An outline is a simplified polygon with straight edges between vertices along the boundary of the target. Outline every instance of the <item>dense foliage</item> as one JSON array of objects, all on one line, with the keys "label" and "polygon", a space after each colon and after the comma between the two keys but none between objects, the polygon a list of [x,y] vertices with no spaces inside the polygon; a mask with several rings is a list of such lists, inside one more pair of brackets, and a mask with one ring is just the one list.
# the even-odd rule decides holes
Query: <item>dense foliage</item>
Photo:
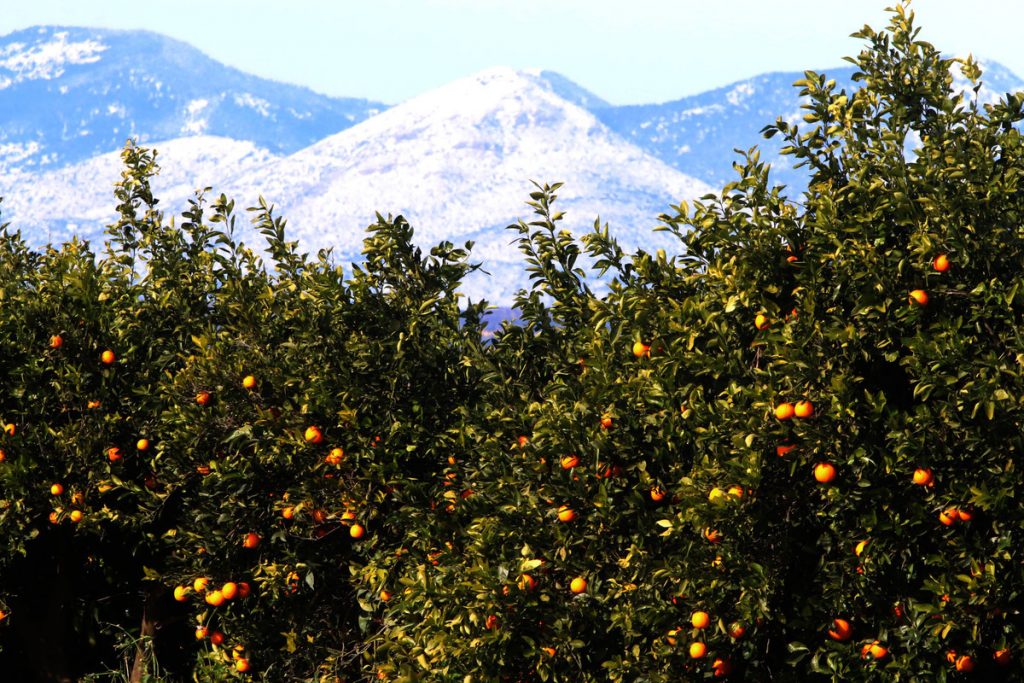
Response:
[{"label": "dense foliage", "polygon": [[[481,322],[486,306],[460,299],[470,245],[419,251],[405,219],[379,216],[365,243],[365,262],[345,277],[328,254],[301,255],[267,204],[251,209],[269,260],[237,241],[233,203],[198,195],[180,225],[165,222],[150,191],[154,154],[129,145],[108,247],[99,257],[79,242],[35,252],[15,231],[0,234],[0,545],[0,666],[19,680],[145,679],[618,681],[739,680],[1021,680],[1023,574],[1020,454],[1024,413],[1023,146],[1016,126],[1024,117],[1024,100],[1012,94],[993,106],[953,90],[952,67],[977,86],[981,70],[970,60],[948,60],[917,37],[912,14],[900,6],[886,32],[863,28],[857,91],[841,92],[824,76],[809,72],[798,85],[807,100],[803,126],[780,120],[764,129],[811,171],[807,191],[797,199],[770,182],[769,168],[752,149],[736,165],[738,179],[718,194],[659,217],[680,242],[680,255],[624,253],[604,225],[578,240],[559,228],[555,184],[533,192],[534,221],[513,226],[534,285],[516,298],[520,319],[487,338]],[[593,277],[609,282],[608,294],[594,294]]]}]

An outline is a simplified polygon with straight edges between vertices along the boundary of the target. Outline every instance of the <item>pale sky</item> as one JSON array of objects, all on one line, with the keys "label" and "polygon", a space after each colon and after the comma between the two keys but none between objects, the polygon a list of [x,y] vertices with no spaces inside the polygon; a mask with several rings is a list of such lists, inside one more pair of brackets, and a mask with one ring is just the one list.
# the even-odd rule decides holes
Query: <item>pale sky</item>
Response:
[{"label": "pale sky", "polygon": [[[884,8],[897,0],[628,0],[364,0],[0,0],[0,35],[38,24],[150,29],[189,42],[216,59],[256,75],[308,86],[324,94],[367,98],[393,104],[493,65],[556,70],[614,104],[663,102],[770,71],[826,70],[843,64],[841,57],[858,53],[861,43],[847,36],[867,23],[879,29],[888,22]],[[997,61],[1024,77],[1023,4],[1006,0],[917,0],[913,5],[923,38],[950,54],[968,54]]]}]

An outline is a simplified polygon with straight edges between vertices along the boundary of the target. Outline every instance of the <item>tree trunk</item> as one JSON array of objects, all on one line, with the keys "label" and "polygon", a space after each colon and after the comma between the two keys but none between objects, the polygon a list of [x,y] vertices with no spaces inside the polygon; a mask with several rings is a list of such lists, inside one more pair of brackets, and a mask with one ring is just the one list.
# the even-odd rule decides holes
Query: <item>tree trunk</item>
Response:
[{"label": "tree trunk", "polygon": [[142,683],[147,672],[152,646],[152,641],[156,633],[157,621],[154,617],[154,613],[159,593],[157,589],[151,587],[147,589],[141,621],[139,637],[136,643],[136,651],[129,681],[133,683]]}]

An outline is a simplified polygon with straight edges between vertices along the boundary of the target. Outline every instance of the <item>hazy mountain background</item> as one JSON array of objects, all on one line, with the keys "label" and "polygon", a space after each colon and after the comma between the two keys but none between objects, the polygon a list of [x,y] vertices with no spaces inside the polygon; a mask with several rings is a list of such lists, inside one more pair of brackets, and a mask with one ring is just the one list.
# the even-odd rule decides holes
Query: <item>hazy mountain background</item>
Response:
[{"label": "hazy mountain background", "polygon": [[[207,185],[236,198],[238,207],[252,205],[261,193],[289,219],[290,232],[309,250],[332,246],[339,262],[358,260],[365,227],[381,212],[407,216],[424,248],[441,240],[474,241],[473,259],[483,261],[490,275],[477,274],[465,287],[470,294],[506,304],[527,281],[506,225],[531,214],[524,202],[533,188],[529,180],[566,183],[559,194],[566,225],[579,235],[601,218],[627,247],[679,249],[661,233],[652,232],[657,216],[672,204],[711,192],[733,178],[734,148],[762,147],[762,158],[773,163],[773,177],[797,195],[803,178],[778,151],[780,142],[763,140],[758,131],[778,117],[795,122],[802,116],[794,72],[766,74],[701,94],[661,104],[614,106],[554,71],[491,68],[393,106],[361,99],[328,97],[304,88],[257,78],[218,63],[187,44],[150,32],[43,26],[0,37],[0,189],[4,218],[36,244],[66,240],[74,233],[98,243],[114,214],[112,187],[120,175],[119,150],[129,136],[158,149],[162,173],[154,184],[167,215],[179,214],[195,189]],[[984,101],[1021,88],[1021,80],[998,64],[986,64]],[[850,88],[853,68],[824,69],[842,87]]]}]

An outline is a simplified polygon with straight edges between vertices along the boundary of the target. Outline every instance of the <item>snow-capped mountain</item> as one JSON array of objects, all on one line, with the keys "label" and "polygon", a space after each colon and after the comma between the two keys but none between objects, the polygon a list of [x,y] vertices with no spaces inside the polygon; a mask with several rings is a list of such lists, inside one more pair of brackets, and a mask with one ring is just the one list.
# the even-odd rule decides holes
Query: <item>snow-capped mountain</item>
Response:
[{"label": "snow-capped mountain", "polygon": [[16,167],[20,169],[55,168],[118,149],[131,136],[143,141],[164,140],[187,135],[218,135],[247,141],[276,153],[290,153],[359,122],[384,109],[385,105],[361,99],[326,97],[304,88],[258,78],[216,62],[188,44],[152,32],[45,26],[27,29],[0,37],[0,169]]}]

